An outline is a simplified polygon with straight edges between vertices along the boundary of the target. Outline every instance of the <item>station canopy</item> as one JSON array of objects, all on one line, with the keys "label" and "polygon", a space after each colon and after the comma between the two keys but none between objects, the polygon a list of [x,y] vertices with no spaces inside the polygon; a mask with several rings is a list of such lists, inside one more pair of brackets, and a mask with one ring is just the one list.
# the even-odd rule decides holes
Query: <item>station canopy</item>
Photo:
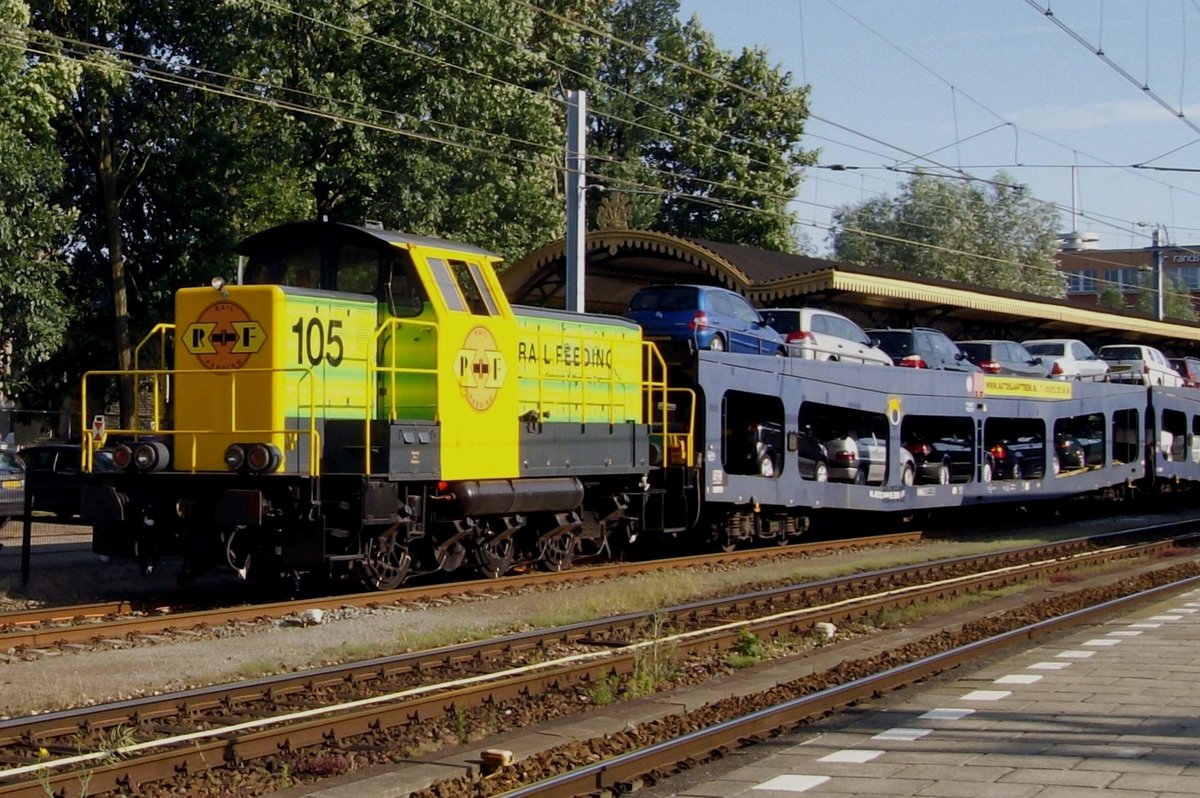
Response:
[{"label": "station canopy", "polygon": [[[1136,314],[1086,306],[1072,302],[912,276],[873,267],[649,231],[615,228],[589,232],[586,237],[585,304],[589,312],[619,315],[638,288],[661,283],[685,283],[723,286],[742,294],[758,307],[822,307],[844,314],[866,328],[928,326],[942,330],[955,340],[994,338],[1017,340],[1066,337],[1082,339],[1094,348],[1110,343],[1142,343],[1156,346],[1173,356],[1200,353],[1200,323],[1155,320]],[[525,256],[503,272],[500,279],[512,303],[561,308],[565,306],[566,242],[559,239]]]}]

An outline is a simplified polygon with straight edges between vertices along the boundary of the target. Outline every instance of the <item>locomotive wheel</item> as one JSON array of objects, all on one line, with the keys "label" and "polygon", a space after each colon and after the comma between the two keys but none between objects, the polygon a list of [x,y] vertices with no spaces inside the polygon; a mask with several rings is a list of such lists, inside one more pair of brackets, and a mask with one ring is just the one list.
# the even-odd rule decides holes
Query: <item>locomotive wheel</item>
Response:
[{"label": "locomotive wheel", "polygon": [[538,564],[543,570],[552,571],[559,571],[569,567],[573,559],[576,541],[575,533],[569,529],[542,539]]},{"label": "locomotive wheel", "polygon": [[504,537],[481,542],[474,551],[474,558],[476,570],[485,578],[496,578],[502,576],[510,570],[515,560],[515,546],[511,536]]},{"label": "locomotive wheel", "polygon": [[374,536],[368,537],[364,546],[364,558],[360,565],[361,578],[369,588],[379,590],[391,590],[397,588],[406,578],[411,567],[412,561],[406,545],[399,541],[397,529],[393,528]]}]

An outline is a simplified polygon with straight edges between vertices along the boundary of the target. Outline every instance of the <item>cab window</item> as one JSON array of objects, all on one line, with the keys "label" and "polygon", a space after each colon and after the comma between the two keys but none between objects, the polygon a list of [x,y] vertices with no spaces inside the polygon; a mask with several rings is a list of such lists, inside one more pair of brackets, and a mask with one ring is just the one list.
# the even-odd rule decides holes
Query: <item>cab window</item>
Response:
[{"label": "cab window", "polygon": [[499,315],[498,304],[485,279],[483,270],[479,264],[456,259],[448,261],[444,259],[430,257],[428,261],[437,286],[450,310],[462,312],[469,312],[475,315]]},{"label": "cab window", "polygon": [[393,316],[400,317],[408,317],[420,315],[423,310],[426,297],[424,287],[417,274],[409,253],[405,251],[394,258],[389,265],[388,295],[391,305],[390,309]]},{"label": "cab window", "polygon": [[337,262],[337,277],[336,290],[340,291],[376,295],[379,281],[379,265],[380,257],[377,250],[351,246],[345,246],[339,250]]}]

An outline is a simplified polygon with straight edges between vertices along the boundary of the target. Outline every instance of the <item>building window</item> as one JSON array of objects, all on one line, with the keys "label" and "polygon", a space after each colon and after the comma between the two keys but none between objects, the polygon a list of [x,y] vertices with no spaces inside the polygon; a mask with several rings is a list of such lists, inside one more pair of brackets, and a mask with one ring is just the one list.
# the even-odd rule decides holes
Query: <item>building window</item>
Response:
[{"label": "building window", "polygon": [[1066,273],[1067,287],[1068,294],[1096,294],[1097,290],[1096,281],[1098,272],[1094,269],[1083,269],[1078,271]]},{"label": "building window", "polygon": [[1171,270],[1176,276],[1176,280],[1190,291],[1200,291],[1200,266],[1181,266]]},{"label": "building window", "polygon": [[1135,268],[1123,268],[1121,269],[1111,269],[1105,270],[1104,278],[1107,284],[1115,287],[1122,292],[1137,291],[1142,285],[1139,270]]}]

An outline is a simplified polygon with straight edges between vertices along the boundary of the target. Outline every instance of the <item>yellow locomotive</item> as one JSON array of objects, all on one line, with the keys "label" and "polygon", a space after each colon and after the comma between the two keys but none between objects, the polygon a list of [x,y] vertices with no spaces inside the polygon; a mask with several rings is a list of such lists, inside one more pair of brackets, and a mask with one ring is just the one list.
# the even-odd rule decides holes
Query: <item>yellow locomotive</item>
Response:
[{"label": "yellow locomotive", "polygon": [[[85,509],[94,526],[94,551],[112,558],[135,558],[148,570],[164,555],[183,556],[185,576],[215,565],[268,577],[355,572],[376,589],[392,588],[414,573],[471,565],[486,575],[499,575],[522,561],[560,569],[580,550],[635,535],[645,519],[648,475],[661,461],[664,445],[655,409],[667,407],[665,370],[637,326],[625,319],[510,306],[495,276],[496,257],[471,245],[328,222],[297,222],[254,234],[237,248],[245,262],[238,284],[181,289],[176,296],[172,368],[86,374],[84,396],[101,379],[134,379],[154,386],[154,417],[142,429],[110,431],[125,436],[113,455],[121,469],[87,492]],[[689,457],[689,438],[675,435],[671,447],[679,458]]]}]

